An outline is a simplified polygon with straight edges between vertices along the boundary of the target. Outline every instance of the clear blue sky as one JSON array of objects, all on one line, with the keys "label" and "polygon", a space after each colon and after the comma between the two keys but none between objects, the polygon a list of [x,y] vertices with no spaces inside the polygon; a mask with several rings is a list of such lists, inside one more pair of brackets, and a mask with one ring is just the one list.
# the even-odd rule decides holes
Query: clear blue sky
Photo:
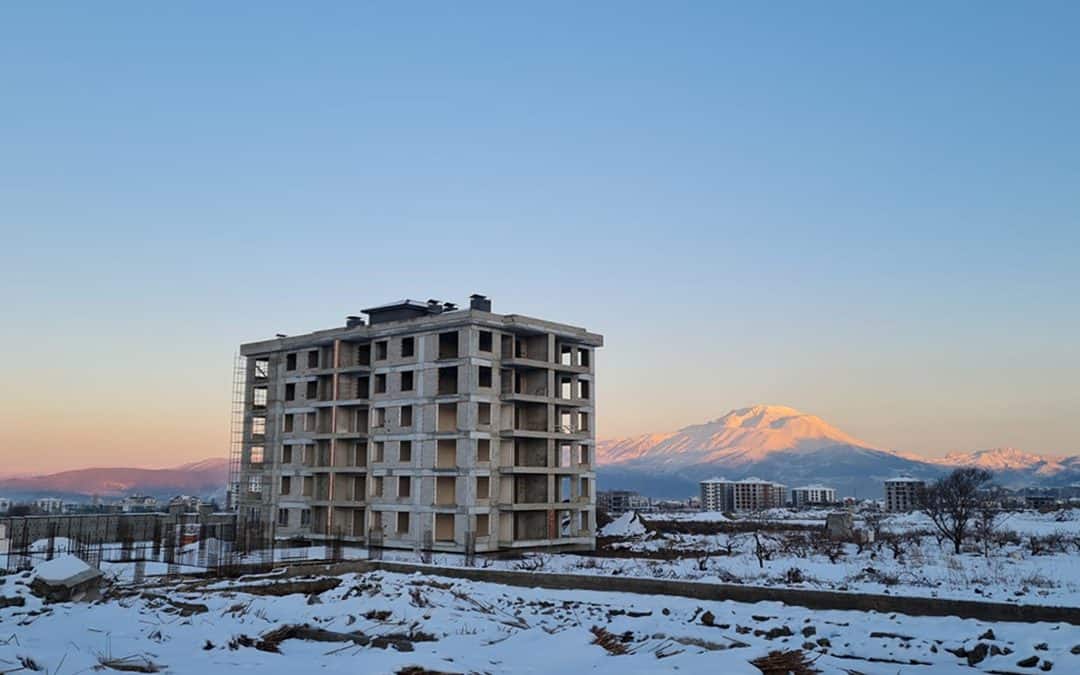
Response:
[{"label": "clear blue sky", "polygon": [[1080,39],[1080,4],[1074,2],[564,3],[108,3],[11,3],[0,8],[0,279],[6,384],[0,391],[0,459],[13,471],[105,463],[171,464],[224,452],[232,355],[240,341],[328,327],[366,306],[404,296],[461,300],[474,290],[494,296],[495,308],[585,325],[608,336],[599,360],[600,436],[669,430],[757,402],[798,406],[878,445],[930,454],[1003,445],[1044,453],[1080,453]]}]

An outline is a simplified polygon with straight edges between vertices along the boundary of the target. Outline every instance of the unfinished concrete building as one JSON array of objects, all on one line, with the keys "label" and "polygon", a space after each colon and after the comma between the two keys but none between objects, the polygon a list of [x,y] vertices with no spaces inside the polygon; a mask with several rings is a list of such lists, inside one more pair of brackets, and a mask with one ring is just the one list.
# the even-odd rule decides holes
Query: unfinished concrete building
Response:
[{"label": "unfinished concrete building", "polygon": [[364,310],[368,321],[352,315],[342,327],[241,345],[243,367],[233,489],[241,523],[266,523],[278,538],[336,538],[392,547],[461,552],[541,547],[592,548],[595,542],[595,349],[603,345],[603,337],[576,327],[523,316],[493,314],[489,299],[475,294],[466,310],[444,302],[406,300]]}]

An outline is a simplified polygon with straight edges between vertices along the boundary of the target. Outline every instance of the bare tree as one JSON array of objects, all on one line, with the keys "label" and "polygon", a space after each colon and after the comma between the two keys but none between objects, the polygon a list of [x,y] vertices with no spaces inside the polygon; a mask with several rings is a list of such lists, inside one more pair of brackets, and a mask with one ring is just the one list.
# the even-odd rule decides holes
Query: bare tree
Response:
[{"label": "bare tree", "polygon": [[953,543],[955,553],[959,554],[971,521],[983,503],[979,492],[992,478],[992,474],[987,470],[971,467],[956,469],[946,476],[936,481],[922,491],[919,496],[920,509],[929,517],[935,528],[943,537]]}]

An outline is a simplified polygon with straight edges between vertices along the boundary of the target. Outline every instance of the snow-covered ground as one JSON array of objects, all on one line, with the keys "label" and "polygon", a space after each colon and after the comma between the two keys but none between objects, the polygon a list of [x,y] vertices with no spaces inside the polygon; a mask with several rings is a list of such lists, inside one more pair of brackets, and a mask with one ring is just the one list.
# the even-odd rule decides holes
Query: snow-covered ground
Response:
[{"label": "snow-covered ground", "polygon": [[[779,509],[732,520],[712,513],[688,514],[645,514],[645,521],[630,513],[610,524],[601,534],[614,536],[597,555],[530,553],[518,558],[476,556],[474,566],[499,569],[676,579],[843,591],[1049,605],[1080,606],[1080,510],[1050,513],[1020,512],[1003,517],[998,527],[1000,540],[984,550],[973,544],[957,556],[950,545],[929,534],[931,525],[924,515],[915,513],[888,515],[878,524],[882,537],[871,545],[831,544],[821,534],[827,512]],[[328,551],[316,545],[307,549],[276,549],[273,561],[326,559]],[[644,531],[645,523],[665,523],[692,529],[697,522],[714,531],[707,534]],[[175,572],[200,572],[196,543],[180,554]],[[112,579],[133,580],[134,564],[110,561],[101,567]],[[422,559],[435,565],[461,566],[467,563],[463,555],[431,554]],[[412,550],[385,550],[382,559],[418,563],[422,561]],[[165,574],[171,568],[163,562],[147,562],[143,572],[148,576]],[[367,559],[367,549],[346,547],[341,553],[345,559]],[[245,562],[269,562],[270,552],[246,555]],[[65,551],[69,543],[59,539],[53,544],[56,552]],[[745,530],[747,525],[761,528],[760,538]],[[757,556],[759,540],[762,546],[762,560]],[[857,526],[868,526],[857,517]],[[718,531],[731,525],[732,532]]]},{"label": "snow-covered ground", "polygon": [[258,672],[266,675],[323,672],[404,673],[410,667],[450,673],[667,672],[760,673],[751,662],[775,651],[799,650],[823,673],[965,673],[973,670],[1007,672],[1080,672],[1080,627],[1064,624],[991,623],[953,618],[836,611],[814,611],[772,603],[703,602],[685,598],[518,588],[428,576],[375,572],[297,580],[294,587],[280,588],[278,580],[244,580],[209,584],[120,586],[96,604],[43,604],[27,590],[30,573],[0,577],[0,597],[21,599],[22,607],[0,602],[0,671],[80,673],[134,665],[176,673]]}]

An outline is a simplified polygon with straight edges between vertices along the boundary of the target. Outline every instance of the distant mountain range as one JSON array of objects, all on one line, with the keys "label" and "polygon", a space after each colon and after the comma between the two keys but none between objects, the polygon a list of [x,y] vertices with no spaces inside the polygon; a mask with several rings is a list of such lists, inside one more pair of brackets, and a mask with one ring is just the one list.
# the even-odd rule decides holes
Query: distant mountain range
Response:
[{"label": "distant mountain range", "polygon": [[78,501],[85,501],[89,496],[117,497],[136,493],[161,498],[169,498],[180,494],[206,497],[224,495],[229,463],[223,458],[213,458],[166,469],[112,468],[93,468],[65,471],[46,475],[11,477],[0,480],[0,496],[18,499],[27,499],[45,496],[59,496]]},{"label": "distant mountain range", "polygon": [[739,479],[753,476],[783,483],[791,487],[818,482],[836,488],[841,496],[881,497],[883,480],[902,473],[930,480],[957,466],[979,466],[994,471],[996,483],[1010,488],[1034,485],[1065,485],[1080,481],[1080,457],[1050,458],[1005,448],[951,454],[938,460],[887,450],[852,437],[819,418],[785,406],[761,405],[732,411],[719,418],[672,432],[601,441],[597,445],[598,480],[600,489],[627,488],[657,497],[684,497],[698,493],[698,481],[715,476]]}]

